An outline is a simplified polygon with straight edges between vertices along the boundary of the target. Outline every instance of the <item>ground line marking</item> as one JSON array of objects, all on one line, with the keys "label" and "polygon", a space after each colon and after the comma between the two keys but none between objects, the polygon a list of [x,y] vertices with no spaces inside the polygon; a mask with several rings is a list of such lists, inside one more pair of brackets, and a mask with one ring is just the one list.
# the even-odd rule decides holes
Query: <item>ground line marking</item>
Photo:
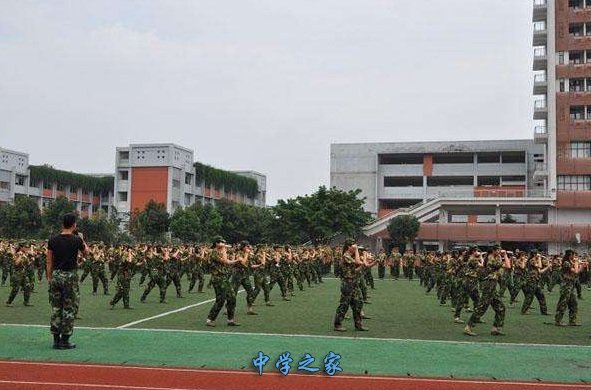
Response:
[{"label": "ground line marking", "polygon": [[83,383],[53,382],[35,381],[22,381],[0,380],[0,383],[12,384],[35,385],[53,386],[70,387],[96,387],[105,388],[128,389],[151,390],[204,390],[206,389],[192,388],[161,387],[130,386],[122,385],[103,384]]},{"label": "ground line marking", "polygon": [[[480,384],[511,385],[519,385],[539,387],[564,387],[589,388],[589,384],[567,383],[543,383],[531,382],[509,381],[489,381],[464,379],[426,378],[399,377],[348,375],[338,375],[331,378],[338,379],[358,380],[358,379],[382,381],[407,381],[422,382]],[[0,366],[4,364],[21,365],[64,367],[97,368],[122,369],[174,372],[189,372],[211,374],[246,375],[253,376],[257,372],[252,372],[225,370],[214,370],[200,369],[178,368],[154,367],[130,366],[115,365],[68,363],[36,362],[6,361],[0,361]],[[293,373],[288,376],[311,378],[311,375]],[[330,379],[323,376],[318,376],[318,378],[323,378]]]},{"label": "ground line marking", "polygon": [[[326,339],[349,340],[378,341],[394,342],[415,343],[452,344],[484,346],[532,347],[545,348],[560,348],[591,349],[591,345],[576,345],[554,344],[516,343],[475,342],[465,341],[434,340],[412,339],[381,338],[361,337],[333,336],[329,335],[285,334],[263,333],[235,332],[214,331],[200,330],[145,328],[123,328],[117,327],[113,328],[103,327],[75,327],[75,329],[94,330],[121,331],[179,333],[184,333],[241,336],[271,336],[291,338],[313,338]],[[9,327],[22,327],[49,328],[49,325],[29,324],[20,324],[0,323],[0,326]]]},{"label": "ground line marking", "polygon": [[[128,328],[141,323],[156,319],[173,314],[185,311],[192,308],[204,305],[205,304],[215,302],[216,298],[213,298],[208,300],[189,305],[173,310],[156,315],[135,321],[116,327],[116,329],[123,329]],[[238,294],[245,291],[243,288],[236,293]]]}]

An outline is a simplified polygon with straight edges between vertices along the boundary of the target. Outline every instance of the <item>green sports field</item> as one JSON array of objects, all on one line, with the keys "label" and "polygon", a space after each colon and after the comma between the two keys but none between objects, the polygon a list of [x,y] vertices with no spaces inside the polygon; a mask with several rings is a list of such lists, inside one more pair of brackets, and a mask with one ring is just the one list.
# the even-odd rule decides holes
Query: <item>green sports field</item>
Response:
[{"label": "green sports field", "polygon": [[[176,298],[173,286],[168,289],[168,304],[158,304],[158,291],[154,289],[145,304],[138,303],[141,291],[136,278],[133,282],[132,303],[135,310],[109,309],[109,296],[91,294],[90,279],[82,285],[81,309],[75,339],[81,348],[59,354],[49,348],[48,328],[49,310],[45,283],[40,283],[32,299],[33,307],[22,307],[22,296],[18,297],[13,308],[0,307],[0,353],[0,359],[78,361],[103,363],[161,365],[237,369],[252,369],[249,361],[261,350],[274,359],[282,352],[289,351],[297,357],[309,352],[320,361],[330,350],[343,355],[342,363],[347,373],[431,376],[474,378],[535,379],[576,382],[591,381],[590,294],[585,290],[583,300],[579,302],[579,319],[585,326],[556,328],[543,323],[554,318],[539,316],[536,303],[531,315],[521,316],[518,308],[507,308],[505,337],[495,338],[488,334],[493,315],[491,310],[483,319],[487,324],[476,327],[479,337],[470,338],[462,334],[462,325],[454,325],[450,306],[439,306],[434,294],[427,295],[417,281],[393,280],[376,281],[376,290],[370,290],[372,305],[365,305],[365,312],[373,318],[365,322],[370,332],[354,332],[351,320],[347,320],[348,333],[332,332],[332,321],[339,296],[339,281],[334,279],[296,293],[291,302],[282,301],[278,291],[272,291],[273,308],[264,306],[260,295],[256,308],[259,316],[245,316],[245,293],[238,294],[237,320],[243,325],[237,328],[227,327],[222,314],[218,319],[216,328],[207,328],[204,323],[213,298],[212,289],[202,294],[185,294],[185,298]],[[551,312],[555,308],[558,291],[547,295]],[[6,300],[10,288],[0,287],[0,299]]]}]

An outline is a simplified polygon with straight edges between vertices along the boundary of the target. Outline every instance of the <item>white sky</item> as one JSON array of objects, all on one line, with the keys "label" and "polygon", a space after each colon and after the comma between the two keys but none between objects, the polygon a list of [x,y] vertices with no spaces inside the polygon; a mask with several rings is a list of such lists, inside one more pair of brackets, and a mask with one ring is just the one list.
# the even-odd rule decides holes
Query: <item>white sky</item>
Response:
[{"label": "white sky", "polygon": [[196,160],[226,169],[253,169],[268,175],[269,202],[310,192],[322,184],[329,184],[329,145],[335,142],[377,142],[522,138],[532,137],[532,1],[528,0],[294,0],[94,1],[5,1],[0,2],[0,146],[30,153],[31,164],[50,163],[58,168],[83,172],[114,172],[115,147],[131,143],[172,142],[194,149]]}]

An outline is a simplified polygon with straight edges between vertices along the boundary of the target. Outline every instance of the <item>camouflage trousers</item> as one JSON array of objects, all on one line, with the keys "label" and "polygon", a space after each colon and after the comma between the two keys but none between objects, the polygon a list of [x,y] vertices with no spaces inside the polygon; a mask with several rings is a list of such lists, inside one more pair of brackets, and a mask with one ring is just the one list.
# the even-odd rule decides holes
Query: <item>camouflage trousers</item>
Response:
[{"label": "camouflage trousers", "polygon": [[463,282],[455,307],[455,312],[454,317],[459,318],[461,314],[461,310],[469,304],[469,300],[470,298],[473,302],[474,309],[478,306],[480,299],[478,289],[478,282],[477,278],[467,277]]},{"label": "camouflage trousers", "polygon": [[215,292],[215,302],[209,313],[208,319],[214,322],[225,303],[227,311],[227,316],[228,320],[233,320],[236,306],[236,293],[229,279],[217,277],[212,277],[211,282]]},{"label": "camouflage trousers", "polygon": [[385,275],[385,273],[386,269],[384,264],[383,263],[379,263],[377,267],[378,267],[378,278],[380,279],[384,279]]},{"label": "camouflage trousers", "polygon": [[189,270],[188,277],[190,282],[188,291],[191,292],[194,288],[198,280],[198,292],[202,292],[203,291],[204,283],[204,274],[203,270],[199,269],[194,269],[190,271]]},{"label": "camouflage trousers", "polygon": [[167,274],[166,290],[172,284],[174,284],[177,296],[177,297],[181,297],[182,295],[181,276],[179,272],[171,272]]},{"label": "camouflage trousers", "polygon": [[374,279],[373,276],[371,267],[364,270],[364,278],[366,283],[371,289],[375,289]]},{"label": "camouflage trousers", "polygon": [[93,293],[97,293],[98,287],[99,279],[102,284],[104,293],[107,294],[108,292],[108,282],[106,274],[104,269],[102,269],[98,271],[91,271],[92,285],[93,289]]},{"label": "camouflage trousers", "polygon": [[573,283],[562,283],[560,290],[560,297],[557,305],[555,317],[555,322],[560,323],[568,307],[569,315],[569,323],[572,324],[576,323],[577,316],[578,312],[578,304],[576,296],[575,287]]},{"label": "camouflage trousers", "polygon": [[116,289],[116,293],[110,302],[110,305],[113,306],[117,303],[122,299],[125,308],[130,307],[130,291],[131,277],[127,276],[119,276],[117,280]]},{"label": "camouflage trousers", "polygon": [[278,284],[281,292],[282,297],[285,298],[287,297],[287,282],[283,275],[283,273],[279,272],[276,271],[275,273],[271,275],[271,277],[269,285],[269,290],[270,292],[273,288],[275,284]]},{"label": "camouflage trousers", "polygon": [[493,308],[495,315],[493,326],[497,327],[501,327],[504,325],[505,313],[506,309],[496,289],[497,287],[497,280],[486,280],[481,283],[482,291],[478,306],[476,307],[469,320],[468,325],[471,327],[485,314],[489,307],[489,306]]},{"label": "camouflage trousers", "polygon": [[24,298],[24,304],[28,304],[30,297],[32,289],[32,285],[30,284],[30,280],[27,275],[21,272],[13,272],[10,279],[11,291],[8,297],[7,304],[11,304],[16,297],[19,291],[22,289]]},{"label": "camouflage trousers", "polygon": [[359,282],[354,279],[341,279],[341,293],[339,305],[337,308],[333,326],[340,327],[350,305],[352,310],[355,327],[359,329],[362,325],[361,313],[363,305],[361,290],[359,287]]},{"label": "camouflage trousers", "polygon": [[525,289],[524,287],[525,298],[521,309],[521,313],[524,314],[528,311],[532,304],[534,296],[536,297],[539,303],[540,309],[541,314],[545,314],[548,312],[547,307],[545,296],[541,287],[539,283],[537,284],[526,284]]},{"label": "camouflage trousers", "polygon": [[235,274],[231,281],[232,286],[235,296],[242,285],[246,293],[246,301],[249,306],[254,303],[254,291],[249,277],[245,275],[241,275]]},{"label": "camouflage trousers", "polygon": [[144,301],[153,288],[158,284],[160,295],[160,302],[163,303],[166,297],[166,292],[167,282],[165,276],[157,275],[153,275],[155,276],[151,276],[147,286],[142,295],[141,300]]},{"label": "camouflage trousers", "polygon": [[520,291],[524,291],[524,295],[526,294],[525,289],[525,279],[521,276],[514,276],[513,280],[513,284],[511,286],[510,291],[511,299],[510,297],[510,302],[511,304],[515,303],[517,297]]},{"label": "camouflage trousers", "polygon": [[73,332],[74,321],[78,306],[77,302],[78,300],[78,278],[75,271],[70,272],[54,270],[52,274],[52,278],[49,287],[49,301],[52,311],[50,325],[50,330],[52,334],[58,334],[70,336]]},{"label": "camouflage trousers", "polygon": [[1,284],[4,285],[10,274],[11,276],[12,272],[12,269],[10,264],[8,260],[4,260],[6,261],[0,261],[0,267],[2,271]]},{"label": "camouflage trousers", "polygon": [[253,298],[253,302],[254,302],[262,289],[264,296],[265,302],[270,302],[270,289],[265,274],[261,272],[254,272],[254,283]]},{"label": "camouflage trousers", "polygon": [[396,263],[390,266],[390,276],[393,278],[398,279],[400,276],[400,264],[398,263]]}]

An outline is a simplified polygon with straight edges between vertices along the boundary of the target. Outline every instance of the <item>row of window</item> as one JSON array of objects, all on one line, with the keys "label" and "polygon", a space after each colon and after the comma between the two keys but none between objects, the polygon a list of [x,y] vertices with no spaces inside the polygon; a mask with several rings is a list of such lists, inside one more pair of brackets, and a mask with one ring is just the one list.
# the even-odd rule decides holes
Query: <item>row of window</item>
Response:
[{"label": "row of window", "polygon": [[575,191],[591,191],[591,176],[577,176],[573,175],[571,176],[558,176],[558,190]]}]

